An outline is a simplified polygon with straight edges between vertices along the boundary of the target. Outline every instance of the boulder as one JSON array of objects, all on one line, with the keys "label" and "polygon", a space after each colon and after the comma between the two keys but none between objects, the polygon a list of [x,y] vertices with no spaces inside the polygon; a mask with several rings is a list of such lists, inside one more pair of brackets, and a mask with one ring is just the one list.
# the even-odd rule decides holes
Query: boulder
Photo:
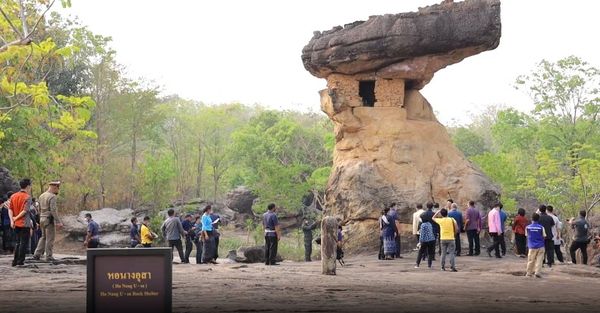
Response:
[{"label": "boulder", "polygon": [[[327,89],[320,91],[321,109],[334,123],[335,146],[332,169],[326,190],[324,215],[339,219],[344,227],[347,252],[376,251],[378,246],[378,219],[383,208],[394,202],[398,204],[400,224],[410,225],[416,204],[431,201],[443,202],[450,197],[462,205],[472,199],[480,209],[488,209],[499,199],[500,189],[454,146],[444,126],[438,122],[431,104],[423,96],[419,90],[433,77],[433,73],[449,64],[456,63],[467,57],[498,46],[500,37],[500,0],[467,0],[456,4],[446,0],[443,4],[422,8],[415,12],[370,17],[367,22],[357,22],[315,35],[303,50],[302,59],[306,69],[314,75],[327,79]],[[409,228],[402,234],[404,250],[414,247]]]},{"label": "boulder", "polygon": [[[265,246],[254,246],[252,247],[248,247],[240,248],[238,252],[244,256],[242,257],[236,257],[235,260],[242,263],[263,263],[266,261],[265,254]],[[275,261],[279,262],[283,261],[283,258],[278,254]]]},{"label": "boulder", "polygon": [[257,197],[251,190],[243,186],[240,186],[227,193],[224,204],[228,208],[236,212],[241,213],[248,214],[252,214],[252,207]]},{"label": "boulder", "polygon": [[11,191],[15,192],[19,190],[19,187],[17,183],[13,178],[11,175],[9,170],[3,167],[0,167],[0,195],[4,195]]},{"label": "boulder", "polygon": [[358,21],[323,32],[317,31],[302,51],[302,60],[306,69],[316,77],[325,78],[333,73],[351,75],[367,72],[377,73],[381,78],[402,78],[420,82],[414,84],[423,87],[431,78],[436,71],[450,64],[459,62],[466,57],[488,50],[496,48],[499,44],[501,29],[499,0],[468,0],[455,3],[446,1],[441,4],[421,8],[416,12],[372,16],[366,21]]},{"label": "boulder", "polygon": [[64,226],[64,230],[71,238],[75,238],[79,240],[85,236],[87,231],[87,224],[85,221],[85,214],[90,213],[94,221],[98,223],[100,230],[100,245],[107,247],[121,247],[129,245],[129,232],[131,223],[130,219],[134,216],[134,212],[130,209],[117,210],[110,208],[106,208],[94,211],[81,211],[77,216],[71,215],[64,215],[61,220]]}]

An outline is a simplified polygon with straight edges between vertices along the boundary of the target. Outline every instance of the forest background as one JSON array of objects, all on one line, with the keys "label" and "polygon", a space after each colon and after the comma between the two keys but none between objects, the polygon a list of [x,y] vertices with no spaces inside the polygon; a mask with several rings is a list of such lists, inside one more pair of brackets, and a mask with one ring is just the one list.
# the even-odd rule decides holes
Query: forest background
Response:
[{"label": "forest background", "polygon": [[[256,105],[237,103],[211,104],[164,94],[157,83],[128,76],[124,66],[116,62],[110,37],[95,34],[76,20],[69,19],[47,9],[54,5],[70,6],[70,1],[30,0],[5,0],[0,5],[0,151],[1,165],[11,170],[14,177],[31,177],[35,183],[34,194],[42,193],[48,180],[57,179],[64,181],[60,199],[61,210],[69,212],[107,207],[162,209],[177,200],[185,201],[194,198],[220,202],[227,191],[243,184],[260,196],[254,210],[261,212],[267,202],[276,202],[288,211],[300,210],[306,197],[322,195],[329,175],[334,144],[333,126],[324,114],[274,110]],[[600,202],[600,127],[598,121],[600,106],[600,71],[574,55],[558,60],[542,60],[528,72],[515,73],[515,87],[530,95],[535,109],[526,112],[507,106],[490,106],[482,113],[471,116],[472,123],[446,125],[457,147],[503,189],[502,199],[509,211],[540,202],[550,203],[569,216],[582,209],[593,211]]]}]

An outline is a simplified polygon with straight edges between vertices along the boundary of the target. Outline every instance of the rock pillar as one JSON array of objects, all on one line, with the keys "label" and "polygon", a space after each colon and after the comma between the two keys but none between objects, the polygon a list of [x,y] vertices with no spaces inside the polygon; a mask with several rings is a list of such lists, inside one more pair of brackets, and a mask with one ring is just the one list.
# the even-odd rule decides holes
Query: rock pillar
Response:
[{"label": "rock pillar", "polygon": [[336,275],[336,261],[337,239],[337,229],[338,225],[337,220],[333,217],[329,216],[324,218],[321,223],[321,254],[322,270],[322,274],[327,275]]}]

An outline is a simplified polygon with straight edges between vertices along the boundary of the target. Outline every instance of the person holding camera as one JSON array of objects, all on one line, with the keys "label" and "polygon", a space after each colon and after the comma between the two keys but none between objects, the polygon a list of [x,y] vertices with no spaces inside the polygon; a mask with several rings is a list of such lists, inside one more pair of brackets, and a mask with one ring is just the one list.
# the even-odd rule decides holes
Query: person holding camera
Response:
[{"label": "person holding camera", "polygon": [[591,236],[589,234],[590,225],[586,219],[587,212],[584,210],[580,211],[577,221],[572,219],[568,222],[575,231],[574,238],[569,250],[570,252],[572,263],[576,265],[576,251],[580,249],[582,256],[582,260],[583,264],[587,264],[588,258],[587,251],[587,247],[591,240]]}]

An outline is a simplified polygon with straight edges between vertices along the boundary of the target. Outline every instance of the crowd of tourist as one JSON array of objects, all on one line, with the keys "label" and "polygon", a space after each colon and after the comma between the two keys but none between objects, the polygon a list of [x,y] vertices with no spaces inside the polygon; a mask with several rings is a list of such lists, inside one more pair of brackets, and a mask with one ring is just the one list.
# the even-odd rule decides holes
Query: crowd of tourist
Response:
[{"label": "crowd of tourist", "polygon": [[[435,260],[436,246],[441,257],[441,270],[446,271],[446,255],[450,258],[450,271],[457,271],[455,264],[455,256],[461,256],[461,233],[466,232],[468,244],[468,256],[478,256],[481,252],[480,238],[484,222],[487,222],[488,232],[492,243],[486,250],[489,257],[502,258],[507,254],[505,235],[507,226],[508,215],[503,209],[502,203],[498,203],[485,215],[476,208],[474,200],[469,202],[464,214],[460,210],[458,205],[452,199],[448,199],[445,207],[440,210],[436,210],[437,204],[432,202],[427,203],[425,211],[420,203],[412,216],[413,233],[418,241],[417,249],[418,253],[415,268],[419,268],[422,261],[427,259],[428,268],[432,268]],[[540,271],[544,263],[550,269],[555,263],[555,255],[558,262],[565,263],[561,248],[565,243],[562,234],[563,223],[555,213],[553,207],[549,205],[540,205],[537,211],[531,215],[531,221],[527,218],[525,209],[519,208],[512,222],[512,228],[517,257],[527,258],[527,276],[541,277]],[[600,241],[600,237],[591,233],[591,228],[586,218],[586,211],[580,211],[578,219],[569,219],[568,224],[573,228],[574,234],[569,250],[572,264],[577,264],[576,251],[580,250],[582,263],[586,265],[588,261],[587,250],[588,245],[592,240]],[[389,229],[388,222],[394,218],[390,208],[385,208],[380,219],[380,231],[386,259],[390,259],[393,244],[389,240],[399,237],[397,233]],[[390,245],[391,249],[385,250],[386,245]]]},{"label": "crowd of tourist", "polygon": [[[502,203],[498,203],[485,215],[470,201],[464,211],[452,199],[448,199],[442,209],[438,203],[418,204],[412,216],[412,232],[418,242],[415,268],[419,268],[422,262],[426,259],[428,267],[432,268],[437,254],[440,258],[440,270],[457,272],[456,259],[462,252],[461,241],[462,233],[466,233],[468,248],[466,256],[477,256],[481,254],[480,238],[485,224],[492,243],[486,250],[488,257],[502,258],[507,254],[506,235],[507,227],[512,227],[516,256],[527,259],[527,276],[540,277],[543,264],[551,268],[558,262],[565,263],[562,251],[565,241],[562,237],[564,224],[551,205],[540,205],[537,211],[528,218],[525,209],[519,208],[516,215],[508,225],[509,215],[504,211]],[[20,190],[0,196],[0,223],[2,234],[2,252],[14,254],[12,266],[24,265],[26,255],[30,254],[32,260],[54,261],[53,252],[56,229],[63,226],[57,211],[57,197],[61,185],[60,181],[48,182],[48,189],[36,199],[32,195],[32,183],[30,179],[24,179],[19,182]],[[220,216],[209,205],[196,215],[186,214],[182,217],[178,216],[173,209],[169,209],[161,228],[162,234],[172,253],[176,250],[182,263],[190,263],[190,257],[195,247],[197,264],[217,264],[218,257]],[[379,219],[380,261],[401,258],[400,226],[397,205],[393,203],[382,211]],[[567,251],[572,263],[577,263],[576,252],[580,251],[582,264],[588,264],[587,249],[592,240],[599,242],[600,237],[591,233],[591,227],[586,218],[586,211],[581,211],[576,219],[572,218],[565,222],[573,229],[573,237]],[[265,265],[278,265],[276,258],[278,246],[282,233],[277,217],[275,204],[269,204],[262,220],[265,239]],[[159,235],[151,230],[151,217],[145,216],[140,224],[135,216],[131,219],[130,248],[151,248]],[[87,230],[84,242],[84,248],[98,248],[100,243],[100,228],[90,213],[86,213]],[[305,261],[311,261],[313,234],[320,222],[305,220],[302,226],[305,239]],[[337,259],[343,264],[343,239],[341,225],[337,234]]]}]

